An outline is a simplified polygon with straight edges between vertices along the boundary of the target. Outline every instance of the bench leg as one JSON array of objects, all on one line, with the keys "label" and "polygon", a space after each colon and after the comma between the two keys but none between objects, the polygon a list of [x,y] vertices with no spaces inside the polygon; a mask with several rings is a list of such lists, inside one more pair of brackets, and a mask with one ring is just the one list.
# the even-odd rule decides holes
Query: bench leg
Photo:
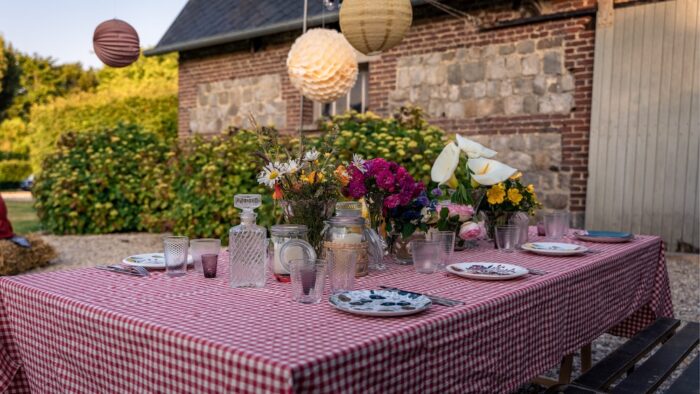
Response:
[{"label": "bench leg", "polygon": [[592,353],[591,344],[586,344],[588,345],[584,345],[581,349],[581,365],[582,373],[584,373],[588,371],[592,366]]},{"label": "bench leg", "polygon": [[571,378],[573,366],[573,354],[565,356],[562,360],[560,368],[559,378],[558,383],[561,384],[567,384],[571,382]]}]

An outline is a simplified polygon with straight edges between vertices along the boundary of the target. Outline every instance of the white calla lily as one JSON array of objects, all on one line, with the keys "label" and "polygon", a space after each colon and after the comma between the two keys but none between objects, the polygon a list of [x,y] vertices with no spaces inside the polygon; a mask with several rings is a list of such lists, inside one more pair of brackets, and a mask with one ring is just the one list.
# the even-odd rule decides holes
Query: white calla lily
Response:
[{"label": "white calla lily", "polygon": [[485,147],[479,143],[464,137],[456,133],[456,140],[458,145],[461,150],[465,152],[470,159],[482,158],[491,158],[495,156],[498,152]]},{"label": "white calla lily", "polygon": [[459,162],[460,151],[457,145],[451,142],[446,145],[433,164],[431,171],[431,179],[441,185],[449,182],[453,176]]},{"label": "white calla lily", "polygon": [[471,178],[480,184],[480,185],[491,186],[505,181],[517,172],[518,170],[495,160],[484,158],[476,158],[467,160],[467,167],[473,173]]}]

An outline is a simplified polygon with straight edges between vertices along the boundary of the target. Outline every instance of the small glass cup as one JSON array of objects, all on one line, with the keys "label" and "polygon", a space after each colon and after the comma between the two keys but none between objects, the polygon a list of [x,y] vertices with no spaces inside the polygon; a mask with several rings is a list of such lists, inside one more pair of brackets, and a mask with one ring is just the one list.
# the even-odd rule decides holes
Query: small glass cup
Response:
[{"label": "small glass cup", "polygon": [[544,214],[544,225],[546,237],[551,240],[555,241],[560,240],[566,236],[568,232],[569,224],[569,213],[564,211],[558,211]]},{"label": "small glass cup", "polygon": [[507,253],[514,252],[517,247],[519,241],[520,235],[520,227],[516,225],[506,225],[504,226],[496,226],[495,231],[496,241],[498,249],[502,251]]},{"label": "small glass cup", "polygon": [[449,263],[451,259],[454,250],[455,244],[455,232],[451,231],[434,231],[429,233],[430,240],[434,241],[439,242],[440,246],[440,261],[438,265],[437,270],[444,271]]},{"label": "small glass cup", "polygon": [[319,303],[322,297],[324,285],[325,285],[326,261],[318,259],[298,259],[290,261],[291,293],[293,300],[301,303],[310,304],[314,304]]},{"label": "small glass cup", "polygon": [[441,242],[430,240],[415,240],[411,242],[413,264],[417,273],[422,273],[429,274],[434,273],[440,264],[441,258]]},{"label": "small glass cup", "polygon": [[331,294],[354,290],[357,262],[359,254],[357,250],[347,249],[328,250],[327,255],[329,267],[329,277]]},{"label": "small glass cup", "polygon": [[188,237],[182,236],[170,236],[164,238],[164,253],[166,269],[166,274],[171,277],[176,277],[185,275],[187,271],[187,266],[189,242]]},{"label": "small glass cup", "polygon": [[204,278],[214,278],[216,277],[218,261],[218,254],[202,254],[201,257],[201,261],[203,272]]},{"label": "small glass cup", "polygon": [[221,247],[221,243],[220,239],[206,238],[202,239],[194,239],[190,241],[190,246],[192,258],[193,258],[194,268],[196,272],[201,273],[203,272],[202,263],[202,256],[205,254],[213,254],[218,255]]}]

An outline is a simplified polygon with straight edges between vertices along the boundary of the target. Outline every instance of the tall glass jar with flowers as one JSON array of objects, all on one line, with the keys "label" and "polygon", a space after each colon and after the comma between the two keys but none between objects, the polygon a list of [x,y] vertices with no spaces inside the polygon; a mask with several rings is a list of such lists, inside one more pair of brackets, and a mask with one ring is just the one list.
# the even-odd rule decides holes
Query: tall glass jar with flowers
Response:
[{"label": "tall glass jar with flowers", "polygon": [[[476,213],[481,212],[485,222],[487,237],[493,239],[494,230],[496,225],[509,223],[511,219],[517,215],[532,215],[535,209],[540,206],[535,194],[533,185],[524,186],[519,182],[522,175],[518,170],[491,158],[498,153],[476,142],[457,134],[455,141],[448,143],[435,161],[431,170],[431,178],[440,185],[452,189],[451,202],[459,204],[471,204],[476,207]],[[462,154],[467,157],[465,171],[456,171]]]},{"label": "tall glass jar with flowers", "polygon": [[[369,214],[372,229],[378,234],[385,237],[387,233],[381,228],[386,226],[388,230],[393,230],[390,235],[399,235],[386,221],[389,217],[389,211],[408,206],[425,190],[424,184],[414,179],[404,167],[381,158],[377,158],[365,161],[358,155],[354,155],[353,160],[347,167],[348,183],[342,189],[345,196],[356,199],[364,198]],[[381,262],[375,262],[375,269],[382,269]]]},{"label": "tall glass jar with flowers", "polygon": [[343,179],[337,163],[334,149],[332,144],[337,130],[325,136],[318,151],[315,147],[306,150],[302,139],[297,153],[292,153],[284,144],[280,143],[278,132],[272,128],[258,127],[260,150],[257,155],[264,161],[264,166],[258,176],[258,182],[270,188],[274,202],[279,202],[285,223],[306,225],[308,232],[308,240],[318,253],[322,252],[323,230],[326,221],[332,216]]}]

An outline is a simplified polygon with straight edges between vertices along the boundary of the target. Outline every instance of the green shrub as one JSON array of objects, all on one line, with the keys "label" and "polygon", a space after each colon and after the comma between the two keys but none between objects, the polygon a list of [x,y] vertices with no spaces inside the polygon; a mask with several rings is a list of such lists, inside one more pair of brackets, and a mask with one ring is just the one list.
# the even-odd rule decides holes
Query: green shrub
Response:
[{"label": "green shrub", "polygon": [[5,151],[0,151],[0,161],[14,160],[18,160],[27,161],[28,163],[29,155],[26,153],[21,152]]},{"label": "green shrub", "polygon": [[31,174],[31,166],[29,161],[25,160],[9,159],[11,160],[0,161],[0,183],[18,183]]},{"label": "green shrub", "polygon": [[35,170],[39,169],[43,158],[55,150],[56,142],[63,132],[89,132],[95,130],[103,130],[113,128],[120,124],[132,124],[157,134],[165,141],[173,140],[177,133],[177,95],[171,95],[111,97],[105,94],[82,93],[62,98],[58,98],[50,103],[32,108],[28,131],[31,150],[32,164]]},{"label": "green shrub", "polygon": [[66,234],[107,233],[144,230],[140,215],[145,206],[152,212],[156,204],[153,189],[158,186],[154,169],[164,165],[168,157],[169,147],[154,134],[132,125],[119,125],[114,128],[85,133],[68,132],[61,135],[55,152],[46,156],[33,189],[36,200],[37,214],[44,227],[53,233]]},{"label": "green shrub", "polygon": [[420,109],[414,108],[402,108],[391,118],[382,118],[370,112],[363,114],[359,114],[353,111],[330,119],[320,123],[320,128],[325,132],[338,125],[340,132],[335,144],[339,152],[339,157],[345,161],[351,160],[353,153],[361,154],[365,159],[381,157],[398,163],[406,168],[413,176],[426,182],[430,182],[430,171],[433,163],[443,148],[445,143],[444,132],[439,128],[429,125]]},{"label": "green shrub", "polygon": [[217,237],[226,242],[229,228],[239,223],[239,210],[233,206],[234,195],[241,193],[261,193],[265,200],[263,206],[258,209],[258,224],[269,225],[273,220],[272,203],[269,190],[257,184],[258,161],[253,155],[257,148],[257,135],[251,131],[238,130],[208,139],[196,136],[181,143],[183,151],[176,154],[166,175],[170,188],[166,187],[157,190],[158,198],[153,202],[169,200],[167,212],[145,213],[150,231],[171,230],[175,233],[195,237]]}]

